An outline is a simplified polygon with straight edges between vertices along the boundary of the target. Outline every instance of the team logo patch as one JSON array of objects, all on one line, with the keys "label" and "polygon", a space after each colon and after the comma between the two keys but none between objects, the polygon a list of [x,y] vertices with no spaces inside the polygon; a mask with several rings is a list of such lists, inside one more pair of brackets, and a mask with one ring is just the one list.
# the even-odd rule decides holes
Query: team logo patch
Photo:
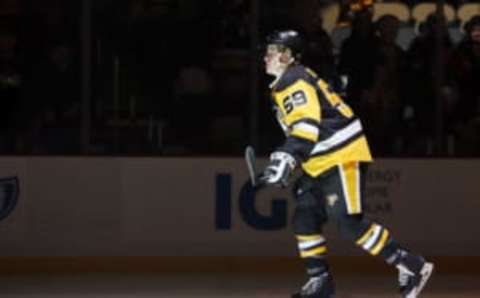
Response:
[{"label": "team logo patch", "polygon": [[0,221],[4,219],[11,214],[16,207],[19,193],[18,178],[16,177],[10,177],[6,178],[0,179]]},{"label": "team logo patch", "polygon": [[329,196],[328,194],[326,198],[327,200],[327,204],[330,206],[334,206],[336,202],[337,202],[339,198],[337,194],[329,194]]}]

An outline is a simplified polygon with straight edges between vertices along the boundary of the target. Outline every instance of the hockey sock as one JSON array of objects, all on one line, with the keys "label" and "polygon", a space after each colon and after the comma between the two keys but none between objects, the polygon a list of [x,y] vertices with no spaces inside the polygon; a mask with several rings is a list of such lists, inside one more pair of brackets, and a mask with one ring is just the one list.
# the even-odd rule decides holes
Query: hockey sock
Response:
[{"label": "hockey sock", "polygon": [[324,237],[318,234],[314,235],[296,235],[298,243],[298,247],[300,256],[305,262],[306,269],[309,276],[317,276],[327,271],[328,271],[328,265],[326,261],[326,255],[327,251],[326,242]]}]

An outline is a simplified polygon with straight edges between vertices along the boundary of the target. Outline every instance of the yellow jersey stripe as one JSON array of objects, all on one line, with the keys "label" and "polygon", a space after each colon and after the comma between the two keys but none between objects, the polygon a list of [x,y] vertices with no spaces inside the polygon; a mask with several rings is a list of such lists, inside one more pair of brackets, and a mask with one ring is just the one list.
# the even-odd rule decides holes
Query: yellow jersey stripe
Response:
[{"label": "yellow jersey stripe", "polygon": [[298,129],[296,129],[291,132],[290,133],[291,136],[300,137],[298,138],[306,139],[313,142],[317,141],[317,137],[319,136],[314,133],[305,131]]}]

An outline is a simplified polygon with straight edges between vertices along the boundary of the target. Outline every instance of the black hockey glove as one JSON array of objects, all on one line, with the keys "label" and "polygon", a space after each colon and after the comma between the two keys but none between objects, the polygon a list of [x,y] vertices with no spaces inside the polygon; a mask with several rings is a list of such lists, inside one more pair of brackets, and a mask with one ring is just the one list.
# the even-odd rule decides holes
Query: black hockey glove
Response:
[{"label": "black hockey glove", "polygon": [[284,187],[288,185],[288,179],[290,175],[294,170],[297,163],[294,157],[288,153],[284,152],[280,152],[276,151],[278,152],[273,152],[270,156],[270,161],[269,163],[261,175],[260,179],[263,183],[271,185],[284,186]]}]

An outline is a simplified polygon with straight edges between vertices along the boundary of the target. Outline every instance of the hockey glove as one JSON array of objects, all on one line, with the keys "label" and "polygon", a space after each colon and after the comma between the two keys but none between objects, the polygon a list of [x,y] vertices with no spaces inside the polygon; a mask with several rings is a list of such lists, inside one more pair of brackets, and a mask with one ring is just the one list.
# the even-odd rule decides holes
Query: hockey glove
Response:
[{"label": "hockey glove", "polygon": [[270,156],[270,161],[260,178],[265,184],[287,186],[289,176],[294,169],[296,165],[296,161],[293,156],[288,153],[284,152],[280,152],[276,151],[278,152],[273,152]]}]

